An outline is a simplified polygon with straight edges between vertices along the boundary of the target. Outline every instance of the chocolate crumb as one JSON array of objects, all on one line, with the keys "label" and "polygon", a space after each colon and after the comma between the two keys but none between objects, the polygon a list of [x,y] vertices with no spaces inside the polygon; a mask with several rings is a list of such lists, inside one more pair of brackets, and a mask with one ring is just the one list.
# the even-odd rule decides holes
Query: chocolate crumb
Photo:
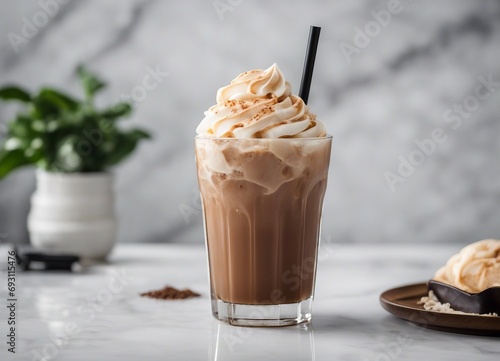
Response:
[{"label": "chocolate crumb", "polygon": [[162,299],[166,300],[171,299],[184,299],[198,297],[201,295],[188,289],[181,290],[168,286],[167,286],[162,289],[141,293],[140,296],[144,297],[148,297],[158,299]]}]

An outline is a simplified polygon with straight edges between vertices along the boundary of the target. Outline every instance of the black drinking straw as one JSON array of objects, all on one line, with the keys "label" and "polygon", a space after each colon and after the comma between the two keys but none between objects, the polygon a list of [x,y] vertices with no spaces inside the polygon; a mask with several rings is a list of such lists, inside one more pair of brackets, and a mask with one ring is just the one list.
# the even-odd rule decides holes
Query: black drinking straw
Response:
[{"label": "black drinking straw", "polygon": [[309,95],[312,78],[319,39],[321,28],[315,26],[311,26],[304,64],[301,83],[299,93],[299,95],[303,100],[307,105]]}]

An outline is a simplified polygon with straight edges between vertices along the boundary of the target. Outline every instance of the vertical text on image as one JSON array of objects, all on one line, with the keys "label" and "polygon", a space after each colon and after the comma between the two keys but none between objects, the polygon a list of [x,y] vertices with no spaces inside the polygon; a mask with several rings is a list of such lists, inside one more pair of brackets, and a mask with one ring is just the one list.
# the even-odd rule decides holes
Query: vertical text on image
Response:
[{"label": "vertical text on image", "polygon": [[7,290],[6,307],[8,311],[7,314],[7,338],[8,352],[12,353],[16,353],[16,347],[17,333],[16,329],[17,325],[17,301],[16,292],[17,294],[16,285],[16,255],[14,250],[9,250],[7,257]]}]

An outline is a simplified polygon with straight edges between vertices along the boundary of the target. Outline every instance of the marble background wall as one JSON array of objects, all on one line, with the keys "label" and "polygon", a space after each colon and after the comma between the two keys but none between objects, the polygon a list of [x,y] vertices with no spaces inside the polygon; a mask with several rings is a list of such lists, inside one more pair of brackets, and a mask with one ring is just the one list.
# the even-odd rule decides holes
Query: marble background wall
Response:
[{"label": "marble background wall", "polygon": [[[167,1],[115,0],[63,1],[47,0],[35,1],[19,0],[2,3],[0,10],[0,83],[15,82],[32,89],[46,83],[80,94],[73,71],[82,62],[108,80],[111,85],[98,100],[103,105],[132,94],[136,110],[127,125],[141,125],[154,133],[154,140],[141,145],[135,155],[115,169],[121,242],[202,242],[202,226],[194,167],[193,134],[206,109],[215,102],[215,91],[243,71],[277,63],[297,92],[309,27],[313,24],[323,26],[309,105],[326,124],[334,138],[329,187],[325,201],[323,235],[335,242],[468,242],[487,237],[500,237],[500,119],[500,1],[417,1],[321,1],[231,0]],[[25,220],[35,183],[33,170],[28,167],[0,182],[0,232],[4,239],[27,241]],[[153,70],[159,71],[157,87],[144,93],[140,88],[145,77]],[[4,125],[16,108],[0,104],[0,124]],[[24,21],[37,23],[35,34],[23,35]],[[26,38],[13,47],[11,33]],[[427,147],[427,154],[419,153],[418,140]],[[412,161],[416,166],[400,165]]]}]

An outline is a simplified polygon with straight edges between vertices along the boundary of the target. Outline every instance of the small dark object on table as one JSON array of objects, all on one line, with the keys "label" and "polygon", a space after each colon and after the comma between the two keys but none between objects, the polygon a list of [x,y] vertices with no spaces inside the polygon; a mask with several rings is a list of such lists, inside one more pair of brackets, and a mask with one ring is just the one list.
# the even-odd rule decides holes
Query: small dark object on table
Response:
[{"label": "small dark object on table", "polygon": [[80,258],[74,255],[63,255],[49,254],[27,248],[14,246],[17,264],[25,271],[32,270],[63,270],[72,272],[73,264],[79,262]]},{"label": "small dark object on table", "polygon": [[158,290],[151,291],[139,294],[143,297],[148,297],[158,299],[184,299],[198,297],[201,295],[188,289],[180,290],[174,288],[167,285],[165,288]]}]

